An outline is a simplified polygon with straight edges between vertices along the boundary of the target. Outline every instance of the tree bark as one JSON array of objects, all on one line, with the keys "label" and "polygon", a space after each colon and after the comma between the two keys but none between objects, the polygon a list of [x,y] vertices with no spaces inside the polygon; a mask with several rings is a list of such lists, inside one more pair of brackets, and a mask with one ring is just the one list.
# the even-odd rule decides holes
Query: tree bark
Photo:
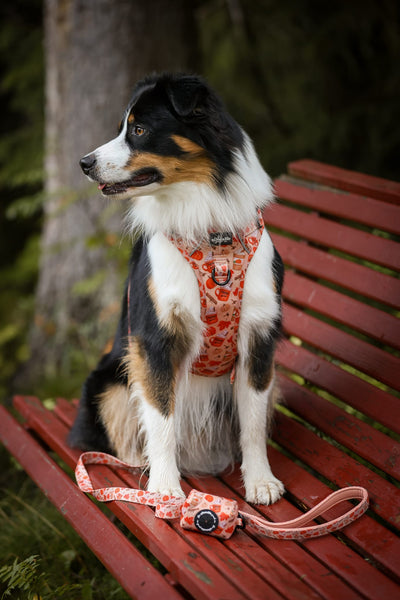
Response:
[{"label": "tree bark", "polygon": [[115,325],[121,292],[121,277],[118,271],[118,259],[112,249],[121,237],[123,207],[101,198],[98,191],[85,180],[78,165],[79,158],[116,135],[117,126],[136,80],[150,71],[194,69],[196,54],[196,35],[192,3],[179,0],[45,0],[46,101],[45,162],[47,201],[45,205],[35,320],[30,340],[31,356],[23,375],[30,381],[52,375],[67,373],[72,348],[84,354],[93,344],[99,352]]}]

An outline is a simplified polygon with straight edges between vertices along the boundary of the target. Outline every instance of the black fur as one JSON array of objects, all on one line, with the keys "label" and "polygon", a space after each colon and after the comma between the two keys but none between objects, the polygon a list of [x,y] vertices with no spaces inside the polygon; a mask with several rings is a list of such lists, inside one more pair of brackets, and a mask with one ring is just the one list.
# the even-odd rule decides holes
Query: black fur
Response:
[{"label": "black fur", "polygon": [[[127,142],[134,149],[147,150],[161,155],[174,156],[182,156],[182,151],[165,133],[177,134],[189,139],[205,149],[216,166],[214,177],[219,187],[223,187],[226,174],[233,171],[233,150],[243,146],[243,134],[240,127],[225,109],[223,103],[214,91],[200,77],[187,75],[172,75],[167,74],[160,76],[150,76],[137,84],[127,110],[136,118],[127,132]],[[138,125],[144,126],[147,133],[139,137],[132,134],[133,128]],[[158,128],[162,131],[163,135],[158,135]]]}]

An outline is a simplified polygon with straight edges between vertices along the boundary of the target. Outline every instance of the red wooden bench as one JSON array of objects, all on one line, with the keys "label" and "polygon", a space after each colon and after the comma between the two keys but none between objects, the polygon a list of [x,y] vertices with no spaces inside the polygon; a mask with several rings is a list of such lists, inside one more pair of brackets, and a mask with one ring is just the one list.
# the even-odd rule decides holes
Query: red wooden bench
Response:
[{"label": "red wooden bench", "polygon": [[[400,595],[400,486],[400,413],[399,408],[400,344],[399,307],[400,303],[399,248],[395,235],[400,233],[400,184],[305,160],[289,164],[289,174],[276,180],[276,191],[280,202],[265,212],[265,219],[287,267],[284,291],[284,328],[286,336],[277,351],[285,406],[277,412],[273,440],[269,452],[274,473],[284,482],[287,492],[283,499],[271,507],[247,507],[242,499],[243,490],[238,469],[216,478],[188,478],[183,485],[187,492],[191,487],[238,499],[241,509],[256,512],[274,521],[286,520],[313,506],[337,487],[360,485],[367,487],[372,505],[368,513],[340,533],[305,542],[277,541],[257,536],[248,531],[238,531],[227,542],[180,529],[176,522],[156,520],[150,507],[113,502],[108,507],[163,565],[159,571],[141,554],[90,498],[85,496],[54,459],[54,451],[69,468],[74,466],[79,455],[64,442],[77,406],[59,398],[55,409],[49,412],[36,397],[15,397],[14,406],[25,422],[21,425],[1,406],[0,439],[133,598],[208,598],[311,599],[394,598]],[[139,472],[132,474],[97,465],[90,470],[95,486],[126,485],[136,487],[146,482]],[[325,516],[333,518],[336,509]]]}]

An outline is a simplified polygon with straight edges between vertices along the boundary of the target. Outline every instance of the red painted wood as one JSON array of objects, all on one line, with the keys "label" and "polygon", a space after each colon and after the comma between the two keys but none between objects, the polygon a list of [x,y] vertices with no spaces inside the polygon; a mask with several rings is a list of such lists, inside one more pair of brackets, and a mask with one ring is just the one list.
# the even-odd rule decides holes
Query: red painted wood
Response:
[{"label": "red painted wood", "polygon": [[[364,560],[350,551],[346,555],[343,551],[343,545],[332,536],[328,540],[315,540],[306,542],[307,554],[297,545],[287,542],[277,544],[266,538],[258,538],[258,543],[305,581],[323,597],[336,599],[341,588],[341,584],[337,582],[331,572],[332,569],[351,585],[362,591],[365,585],[366,597],[370,597],[367,592],[371,590],[371,577],[383,578],[379,584],[385,589],[392,589],[392,583],[378,573],[373,576],[365,577],[366,564]],[[384,528],[370,520],[371,525],[368,529],[368,534],[365,540],[365,547],[371,551],[377,546],[377,539],[386,541],[381,551],[380,545],[377,549],[379,559],[386,558],[386,552],[388,543]],[[287,501],[283,500],[267,509],[266,516],[274,521],[282,521],[297,516],[301,513]],[[193,487],[232,498],[232,491],[222,489],[219,480],[211,477],[203,477],[199,479],[188,479]],[[262,571],[270,559],[259,562],[251,540],[244,542],[241,538],[235,553],[244,552],[243,560],[256,561]],[[74,417],[70,404],[66,401],[58,400],[60,407],[60,418],[64,415],[65,420],[71,423]],[[290,466],[290,461],[279,454],[279,458],[272,462],[274,473],[279,467],[279,461],[284,459],[287,463],[281,477],[292,494],[292,487],[288,485],[285,472]],[[307,490],[308,494],[312,493],[313,487],[321,485],[324,491],[319,495],[321,500],[331,491],[317,480],[311,480]],[[241,508],[250,512],[255,511],[242,501]],[[380,528],[376,535],[376,539],[372,533],[372,529],[375,525]],[[360,538],[356,534],[349,538],[360,544]],[[302,474],[296,480],[300,480],[307,474],[298,467]],[[390,561],[385,563],[385,568],[393,567]],[[242,493],[239,483],[235,492]],[[346,530],[346,535],[353,531],[353,527]],[[367,569],[376,572],[369,564]],[[269,569],[264,574],[269,577]],[[395,539],[393,533],[388,535]],[[393,539],[390,546],[393,550]],[[334,565],[331,564],[334,556]],[[269,453],[274,451],[270,448]]]},{"label": "red painted wood", "polygon": [[379,229],[400,235],[400,207],[380,200],[332,190],[321,189],[313,183],[308,184],[303,182],[293,183],[284,179],[277,179],[275,183],[275,194],[280,198],[331,215],[366,225],[374,229]]},{"label": "red painted wood", "polygon": [[335,291],[288,270],[285,275],[283,297],[292,303],[305,308],[309,308],[333,319],[377,340],[382,344],[400,349],[400,320],[393,316]]},{"label": "red painted wood", "polygon": [[[274,541],[262,536],[247,537],[247,545],[243,540],[245,532],[238,532],[240,537],[236,534],[226,543],[246,561],[252,563],[259,573],[265,577],[280,592],[285,596],[288,588],[301,597],[306,590],[306,599],[315,597],[314,590],[318,597],[335,600],[342,595],[347,599],[360,597],[357,593],[332,572],[330,568],[320,562],[320,557],[316,557],[307,543],[307,550],[299,544],[295,544],[285,541],[281,544],[274,544]],[[236,488],[229,487],[219,479],[212,477],[204,477],[198,478],[192,477],[188,479],[192,487],[201,491],[235,499],[239,504],[240,510],[260,517],[261,513],[244,501]],[[300,515],[300,511],[292,506],[287,500],[283,499],[272,507],[268,516],[273,512],[275,517],[270,520],[286,520]],[[340,543],[332,536],[330,546],[331,552],[339,552]],[[352,573],[357,572],[362,562],[355,554],[355,562],[352,562]],[[276,565],[281,563],[292,570],[284,573],[282,566],[276,570]],[[302,590],[298,584],[298,576],[302,581]],[[344,564],[340,576],[347,571]],[[276,517],[277,511],[282,518]],[[305,582],[310,588],[305,589]],[[270,573],[272,567],[272,580]]]},{"label": "red painted wood", "polygon": [[352,485],[361,485],[368,490],[371,502],[371,509],[397,529],[400,530],[400,490],[377,474],[347,455],[295,421],[278,412],[276,416],[276,424],[273,439],[317,472],[340,487]]},{"label": "red painted wood", "polygon": [[[341,537],[349,542],[351,546],[346,546],[333,536],[302,542],[297,546],[284,543],[285,547],[271,544],[271,551],[282,550],[284,562],[286,556],[295,562],[297,547],[304,547],[311,556],[315,556],[327,570],[325,580],[337,574],[363,596],[372,600],[376,600],[376,589],[380,590],[385,598],[397,591],[397,585],[392,580],[363,559],[362,556],[373,560],[374,566],[382,559],[382,566],[388,575],[396,576],[399,572],[399,563],[396,556],[400,549],[400,540],[366,514],[363,519],[353,523],[341,533]],[[276,449],[269,447],[269,456],[273,471],[278,478],[285,482],[285,487],[293,498],[303,507],[303,511],[312,507],[325,498],[332,490]],[[277,522],[297,517],[301,512],[284,498],[270,507],[257,507],[258,511],[267,518]],[[239,468],[222,475],[223,481],[239,494],[244,493]],[[325,518],[329,520],[338,516],[335,509],[326,513]],[[350,503],[341,505],[341,510],[351,509]],[[361,555],[354,553],[351,547],[355,547]],[[260,543],[270,543],[264,537]],[[297,564],[301,571],[301,561]],[[342,598],[347,598],[346,593]]]},{"label": "red painted wood", "polygon": [[295,241],[274,232],[271,236],[273,241],[286,264],[306,274],[326,280],[371,299],[397,309],[400,304],[400,280],[373,270],[369,268],[309,246],[307,243]]},{"label": "red painted wood", "polygon": [[326,247],[336,249],[351,255],[394,270],[400,270],[400,245],[394,241],[385,239],[321,217],[315,214],[307,213],[283,205],[274,204],[263,213],[267,225],[289,232]]},{"label": "red painted wood", "polygon": [[317,348],[331,355],[395,389],[399,388],[400,359],[349,334],[319,320],[285,303],[283,313],[283,327],[287,334],[296,336]]},{"label": "red painted wood", "polygon": [[288,172],[292,175],[331,186],[335,188],[345,190],[359,194],[364,194],[368,196],[396,204],[400,204],[400,183],[373,176],[368,175],[321,163],[313,160],[304,159],[289,163],[288,168]]},{"label": "red painted wood", "polygon": [[0,437],[7,449],[12,453],[28,474],[39,486],[96,555],[131,596],[150,599],[158,598],[181,599],[180,594],[169,585],[158,571],[148,563],[144,557],[89,499],[82,494],[69,478],[41,447],[11,416],[4,408],[0,405]]},{"label": "red painted wood", "polygon": [[[196,534],[180,530],[176,533],[169,522],[155,518],[154,512],[150,507],[120,502],[109,502],[108,507],[116,515],[170,572],[175,580],[197,598],[244,598],[243,594],[228,580],[232,574],[237,578],[237,574],[230,560],[230,552],[226,550],[224,575],[218,572],[214,565],[205,559],[190,542]],[[28,420],[30,427],[73,469],[79,456],[79,452],[68,447],[66,443],[67,427],[51,412],[46,410],[36,398],[16,397],[14,403],[19,412]],[[124,473],[101,466],[97,466],[90,471],[91,479],[97,487],[124,485],[121,477]],[[138,470],[135,487],[141,487],[142,477]]]},{"label": "red painted wood", "polygon": [[316,427],[337,442],[352,451],[394,478],[400,479],[400,444],[391,438],[378,431],[365,423],[307,389],[284,376],[280,376],[279,380],[285,402],[285,406],[310,424]]},{"label": "red painted wood", "polygon": [[288,340],[284,340],[278,345],[276,357],[278,363],[287,369],[300,375],[309,382],[327,391],[336,397],[342,400],[372,419],[382,424],[400,435],[400,422],[399,399],[378,388],[304,348],[291,344]]},{"label": "red painted wood", "polygon": [[[353,552],[345,546],[338,547],[333,542],[333,536],[302,542],[304,546],[335,572],[337,569],[343,577],[357,589],[375,599],[374,594],[376,589],[394,589],[394,584],[374,568],[368,568],[379,563],[387,575],[400,576],[400,567],[398,558],[400,554],[400,538],[367,514],[363,518],[353,523],[342,532],[341,536],[350,543],[351,547],[357,548],[360,554],[371,560],[368,564],[362,559],[361,564],[356,561],[354,570],[349,566],[353,564]],[[268,452],[273,471],[278,478],[285,482],[285,486],[290,494],[302,507],[303,511],[315,506],[332,491],[328,486],[291,459],[273,447],[269,445]],[[279,521],[298,516],[296,509],[292,507],[293,513],[288,512],[291,506],[281,501],[269,507],[264,507],[260,509],[265,516],[274,521]],[[243,490],[239,468],[234,469],[223,475],[223,480],[241,494]],[[330,519],[336,516],[334,512],[328,511],[325,517]],[[342,509],[350,508],[350,503],[342,505]],[[361,581],[356,580],[361,577]]]}]

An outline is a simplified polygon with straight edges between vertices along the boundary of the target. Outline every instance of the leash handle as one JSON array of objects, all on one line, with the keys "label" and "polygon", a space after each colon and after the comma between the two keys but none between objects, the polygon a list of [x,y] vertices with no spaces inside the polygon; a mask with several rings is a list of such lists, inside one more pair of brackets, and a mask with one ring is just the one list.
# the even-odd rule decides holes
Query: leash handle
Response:
[{"label": "leash handle", "polygon": [[[277,522],[271,523],[260,517],[241,512],[244,524],[259,533],[275,539],[285,539],[298,540],[319,537],[333,532],[343,528],[363,515],[367,511],[369,504],[367,489],[356,486],[350,486],[336,491],[335,491],[306,513],[292,520],[284,522]],[[345,501],[359,500],[358,504],[339,517],[321,524],[308,526],[312,521],[321,516],[324,512]]]},{"label": "leash handle", "polygon": [[[84,452],[80,457],[76,466],[75,473],[78,485],[83,492],[92,494],[97,500],[105,502],[114,500],[132,502],[156,507],[155,516],[164,519],[181,518],[181,524],[183,528],[199,531],[225,539],[229,538],[237,528],[247,527],[262,535],[275,539],[300,540],[323,536],[343,528],[363,515],[369,506],[367,489],[355,485],[335,491],[306,513],[290,521],[275,523],[239,510],[236,501],[192,490],[186,499],[179,496],[170,496],[138,489],[118,487],[94,488],[85,464],[97,464],[122,468],[130,471],[135,467],[112,456],[101,452]],[[321,524],[309,525],[313,520],[340,503],[349,500],[359,500],[358,504],[339,517]]]}]

